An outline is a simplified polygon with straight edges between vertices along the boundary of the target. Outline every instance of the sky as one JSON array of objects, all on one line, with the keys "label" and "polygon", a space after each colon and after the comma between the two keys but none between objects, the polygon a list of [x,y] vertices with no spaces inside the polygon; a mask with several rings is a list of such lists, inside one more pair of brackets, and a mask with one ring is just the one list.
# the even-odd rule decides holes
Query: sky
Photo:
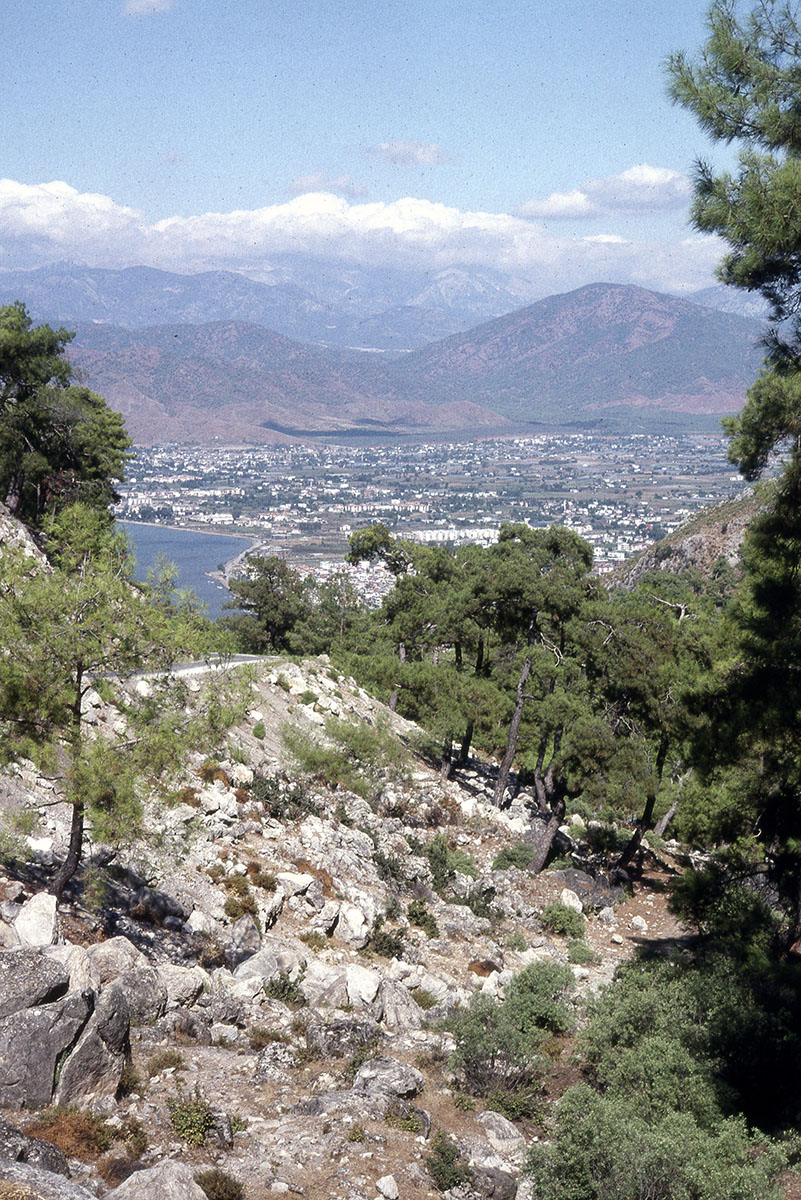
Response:
[{"label": "sky", "polygon": [[55,0],[0,0],[2,35],[0,39],[0,268],[28,268],[64,260],[100,267],[146,265],[183,272],[229,268],[262,277],[282,255],[301,253],[349,265],[437,269],[454,265],[490,269],[528,281],[543,295],[597,280],[633,282],[674,292],[711,285],[721,246],[691,229],[687,218],[693,162],[700,156],[726,166],[732,151],[710,146],[690,115],[670,104],[663,62],[673,49],[698,50],[704,39],[706,0],[396,0]]}]

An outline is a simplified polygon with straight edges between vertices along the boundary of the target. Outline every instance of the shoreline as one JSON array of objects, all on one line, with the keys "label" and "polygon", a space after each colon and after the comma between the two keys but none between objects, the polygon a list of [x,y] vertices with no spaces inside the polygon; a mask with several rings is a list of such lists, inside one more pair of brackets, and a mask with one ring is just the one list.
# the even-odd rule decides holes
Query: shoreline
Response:
[{"label": "shoreline", "polygon": [[222,570],[215,569],[204,571],[204,575],[230,592],[228,581],[236,565],[267,544],[263,538],[256,538],[252,535],[227,533],[215,529],[211,530],[186,526],[179,526],[157,522],[138,521],[125,518],[114,518],[119,526],[133,525],[179,533],[194,533],[249,542],[248,546],[222,562]]}]

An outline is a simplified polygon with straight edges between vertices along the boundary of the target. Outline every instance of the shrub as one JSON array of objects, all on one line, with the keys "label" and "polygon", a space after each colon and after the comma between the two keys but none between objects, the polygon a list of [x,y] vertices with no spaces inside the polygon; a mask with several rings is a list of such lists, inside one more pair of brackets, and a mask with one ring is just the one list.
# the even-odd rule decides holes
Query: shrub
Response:
[{"label": "shrub", "polygon": [[366,1141],[367,1135],[363,1126],[359,1124],[354,1124],[348,1129],[347,1140],[354,1143],[362,1143]]},{"label": "shrub", "polygon": [[255,772],[252,780],[245,785],[252,799],[256,804],[263,805],[265,816],[278,820],[294,820],[300,817],[317,812],[317,805],[311,798],[304,787],[297,783],[286,785],[274,775]]},{"label": "shrub", "polygon": [[426,1158],[426,1168],[439,1191],[444,1192],[468,1181],[471,1176],[457,1145],[445,1133],[439,1132],[431,1140],[431,1152]]},{"label": "shrub", "polygon": [[571,964],[580,965],[586,965],[599,962],[599,956],[582,940],[570,940],[567,947],[568,953],[568,960]]},{"label": "shrub", "polygon": [[152,1078],[167,1069],[183,1070],[187,1066],[184,1056],[180,1051],[173,1049],[167,1049],[151,1056],[147,1064],[147,1074]]},{"label": "shrub", "polygon": [[266,729],[263,721],[257,721],[254,725],[252,731],[253,737],[259,740],[263,740],[266,734]]},{"label": "shrub", "polygon": [[560,901],[547,905],[540,917],[540,923],[543,929],[554,934],[573,939],[583,939],[585,927],[583,915]]},{"label": "shrub", "polygon": [[328,939],[321,933],[314,931],[311,931],[300,934],[300,940],[309,947],[312,951],[319,951],[325,948],[328,943]]},{"label": "shrub", "polygon": [[377,870],[378,877],[382,882],[397,884],[401,886],[406,883],[406,876],[404,866],[400,857],[392,852],[386,854],[377,846],[372,853],[372,858]]},{"label": "shrub", "polygon": [[521,931],[515,929],[508,937],[506,942],[508,949],[522,953],[527,949],[527,940]]},{"label": "shrub", "polygon": [[216,1168],[197,1173],[194,1177],[195,1181],[209,1200],[244,1200],[245,1195],[244,1186],[231,1175]]},{"label": "shrub", "polygon": [[411,925],[421,928],[430,939],[439,936],[439,929],[435,918],[429,911],[425,901],[418,899],[409,903],[407,910],[407,917]]},{"label": "shrub", "polygon": [[282,1034],[276,1031],[260,1025],[253,1025],[248,1033],[248,1038],[251,1049],[258,1051],[264,1049],[267,1045],[275,1043],[282,1043],[287,1040]]},{"label": "shrub", "polygon": [[510,980],[505,989],[503,1004],[480,992],[473,995],[467,1009],[452,1018],[451,1026],[456,1042],[456,1049],[451,1059],[452,1065],[459,1069],[469,1090],[484,1097],[499,1091],[528,1092],[544,1071],[543,1044],[554,1034],[568,1031],[572,1023],[565,997],[574,984],[572,971],[564,965],[538,961],[530,965]]},{"label": "shrub", "polygon": [[521,842],[511,847],[503,848],[496,856],[492,865],[492,870],[506,870],[513,867],[523,870],[527,869],[534,856],[534,850],[529,844]]},{"label": "shrub", "polygon": [[440,894],[451,884],[457,872],[475,878],[478,872],[477,865],[474,859],[460,850],[451,848],[442,834],[438,834],[427,844],[422,847],[422,852],[428,860],[431,871],[434,889]]},{"label": "shrub", "polygon": [[418,987],[412,991],[412,996],[416,1003],[424,1012],[436,1006],[438,1002],[436,996],[426,989]]},{"label": "shrub", "polygon": [[369,942],[369,948],[375,953],[383,957],[392,958],[401,958],[405,948],[403,934],[399,931],[393,933],[384,928],[384,916],[377,916],[374,921]]},{"label": "shrub", "polygon": [[192,1147],[204,1145],[207,1135],[215,1125],[215,1119],[211,1107],[196,1088],[193,1095],[188,1097],[182,1094],[167,1100],[170,1121],[177,1134]]},{"label": "shrub", "polygon": [[699,1127],[689,1113],[675,1113],[653,1124],[644,1119],[633,1105],[597,1093],[583,1083],[568,1090],[558,1105],[554,1143],[531,1148],[526,1172],[533,1178],[535,1193],[556,1200],[640,1200],[646,1194],[650,1200],[720,1200],[721,1196],[746,1200],[780,1200],[781,1192],[775,1181],[784,1161],[776,1148],[751,1138],[743,1121],[732,1119],[721,1122],[712,1133]]},{"label": "shrub", "polygon": [[247,876],[251,883],[265,891],[274,892],[277,886],[277,880],[273,874],[264,870],[258,862],[250,861],[247,866]]},{"label": "shrub", "polygon": [[117,1131],[106,1123],[102,1117],[70,1106],[55,1106],[41,1110],[34,1122],[26,1126],[25,1133],[54,1145],[68,1157],[76,1158],[86,1162],[93,1161],[108,1150],[117,1136]]},{"label": "shrub", "polygon": [[305,1006],[307,1001],[298,981],[292,980],[288,971],[281,971],[264,985],[264,992],[269,998],[281,1001],[291,1008],[299,1008]]}]

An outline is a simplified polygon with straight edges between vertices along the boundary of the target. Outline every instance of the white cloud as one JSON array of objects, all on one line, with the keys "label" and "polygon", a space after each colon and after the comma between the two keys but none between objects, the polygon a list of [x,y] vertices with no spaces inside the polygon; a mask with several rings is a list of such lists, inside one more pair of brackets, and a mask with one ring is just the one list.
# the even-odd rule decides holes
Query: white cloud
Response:
[{"label": "white cloud", "polygon": [[374,147],[372,152],[392,165],[403,166],[437,166],[446,160],[445,152],[439,144],[410,140],[401,139],[388,142],[383,142]]},{"label": "white cloud", "polygon": [[296,177],[291,183],[289,189],[293,194],[301,194],[311,192],[325,192],[334,193],[352,199],[363,198],[366,194],[366,189],[356,183],[352,176],[345,174],[331,178],[323,172],[317,172],[308,175]]},{"label": "white cloud", "polygon": [[308,192],[283,203],[250,210],[169,217],[151,225],[138,211],[99,194],[81,193],[63,181],[32,186],[0,179],[0,267],[27,268],[66,259],[97,266],[145,265],[184,272],[211,269],[263,271],[275,256],[296,252],[349,264],[437,269],[457,265],[489,267],[528,280],[534,293],[544,295],[601,279],[670,290],[709,285],[722,248],[717,240],[700,237],[647,242],[626,241],[611,233],[588,238],[556,237],[538,223],[509,214],[465,210],[408,196],[394,201],[354,202],[330,192]]},{"label": "white cloud", "polygon": [[579,187],[568,192],[554,192],[544,200],[527,202],[518,211],[518,215],[525,218],[544,219],[576,219],[613,214],[652,213],[677,210],[686,207],[691,193],[691,185],[688,178],[676,171],[643,163],[631,167],[617,175],[587,181]]},{"label": "white cloud", "polygon": [[175,4],[177,0],[125,0],[123,11],[124,15],[135,16],[151,15],[156,13],[169,11]]}]

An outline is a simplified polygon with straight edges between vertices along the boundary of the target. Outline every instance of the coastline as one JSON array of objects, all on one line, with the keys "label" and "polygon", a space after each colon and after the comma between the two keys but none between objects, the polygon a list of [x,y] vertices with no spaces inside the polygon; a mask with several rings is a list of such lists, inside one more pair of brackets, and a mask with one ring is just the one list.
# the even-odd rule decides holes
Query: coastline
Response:
[{"label": "coastline", "polygon": [[248,534],[223,532],[217,529],[210,529],[199,527],[132,520],[125,518],[116,518],[118,525],[124,530],[125,525],[132,525],[178,534],[188,533],[243,541],[249,543],[243,549],[221,563],[222,569],[214,568],[203,572],[204,576],[224,588],[230,593],[229,581],[239,565],[250,555],[263,548],[267,544],[263,538],[258,538]]}]

